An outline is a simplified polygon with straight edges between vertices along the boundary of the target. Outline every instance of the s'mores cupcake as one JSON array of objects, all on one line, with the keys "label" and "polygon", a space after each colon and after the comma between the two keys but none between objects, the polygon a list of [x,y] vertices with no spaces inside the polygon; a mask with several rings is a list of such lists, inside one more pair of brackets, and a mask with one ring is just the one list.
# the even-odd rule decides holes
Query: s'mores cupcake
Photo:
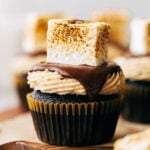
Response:
[{"label": "s'mores cupcake", "polygon": [[22,45],[23,50],[21,53],[16,55],[13,61],[12,67],[13,77],[14,82],[16,90],[20,100],[21,104],[25,110],[28,110],[28,108],[26,100],[26,94],[31,91],[28,84],[27,83],[27,73],[30,67],[34,64],[40,61],[45,61],[46,59],[47,39],[46,40],[47,35],[48,21],[50,19],[63,17],[62,16],[61,14],[44,14],[32,13],[27,16],[25,27],[24,29],[23,40],[23,47]]},{"label": "s'mores cupcake", "polygon": [[128,50],[129,38],[128,23],[129,25],[129,16],[127,12],[123,11],[108,10],[108,11],[98,11],[93,13],[92,19],[98,21],[103,21],[109,23],[111,25],[110,34],[110,42],[108,46],[108,58],[112,60],[117,57],[120,56],[124,55]]},{"label": "s'mores cupcake", "polygon": [[126,79],[126,93],[122,114],[125,118],[131,121],[139,122],[144,123],[150,123],[150,111],[149,107],[150,103],[149,96],[150,98],[150,33],[150,20],[146,19],[133,19],[131,23],[131,34],[130,49],[131,53],[130,55],[118,58],[115,60],[122,68],[124,72]]},{"label": "s'mores cupcake", "polygon": [[109,25],[105,23],[84,21],[75,19],[67,20],[69,19],[55,19],[49,21],[48,27],[47,40],[48,44],[47,51],[47,61],[38,63],[31,68],[28,74],[28,82],[30,86],[34,91],[28,94],[27,97],[29,108],[31,112],[35,129],[40,140],[46,143],[58,145],[78,146],[81,145],[91,145],[98,144],[110,141],[113,137],[119,114],[122,101],[122,93],[124,82],[124,76],[119,66],[112,62],[107,61],[107,46],[109,31]]}]

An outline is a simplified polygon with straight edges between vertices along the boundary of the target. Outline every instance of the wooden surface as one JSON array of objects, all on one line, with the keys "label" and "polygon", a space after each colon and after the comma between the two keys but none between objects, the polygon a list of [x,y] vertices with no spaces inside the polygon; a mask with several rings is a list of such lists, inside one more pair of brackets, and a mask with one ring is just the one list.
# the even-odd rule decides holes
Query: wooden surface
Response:
[{"label": "wooden surface", "polygon": [[10,109],[3,112],[0,112],[0,121],[4,121],[5,120],[10,119],[17,116],[18,115],[22,114],[26,112],[22,107],[18,107],[16,108]]},{"label": "wooden surface", "polygon": [[60,146],[62,147],[58,146],[50,145],[42,143],[36,143],[24,141],[15,141],[17,142],[12,142],[1,145],[0,146],[0,150],[71,150],[69,149],[74,150],[111,150],[114,148],[111,146],[103,146],[99,145],[95,146],[77,147],[68,147]]},{"label": "wooden surface", "polygon": [[[5,117],[0,115],[0,145],[6,143],[13,141],[25,141],[36,142],[41,143],[38,139],[35,132],[33,125],[31,116],[30,112],[23,113],[25,112],[23,111],[22,111],[18,109],[18,110],[13,111],[13,110],[4,113]],[[120,117],[118,123],[114,137],[114,139],[109,143],[104,144],[103,146],[113,146],[113,142],[118,139],[124,136],[129,134],[139,132],[137,131],[142,131],[146,129],[150,128],[150,125],[145,125],[134,123],[129,122],[125,120]],[[95,146],[94,149],[97,150]],[[100,147],[97,148],[100,150]],[[77,150],[79,149],[75,149],[73,150]],[[8,118],[10,119],[5,119]],[[11,116],[11,120],[10,118]],[[66,150],[68,150],[67,148]],[[17,115],[18,114],[20,115]],[[24,146],[25,148],[25,145]],[[101,148],[102,150],[102,147]]]}]

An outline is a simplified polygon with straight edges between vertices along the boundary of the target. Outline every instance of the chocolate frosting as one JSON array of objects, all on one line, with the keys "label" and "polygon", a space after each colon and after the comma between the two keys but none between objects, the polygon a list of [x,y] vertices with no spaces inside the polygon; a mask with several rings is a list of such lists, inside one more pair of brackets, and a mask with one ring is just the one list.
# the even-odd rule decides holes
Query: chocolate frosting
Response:
[{"label": "chocolate frosting", "polygon": [[108,75],[120,71],[120,67],[114,63],[112,62],[106,62],[99,66],[93,67],[95,66],[81,65],[75,66],[62,64],[43,62],[42,62],[35,65],[31,68],[30,72],[37,71],[43,71],[47,69],[50,71],[55,72],[55,71],[62,75],[63,76],[70,78],[73,78],[79,81],[84,87],[88,96],[91,100],[96,98],[98,95],[103,86],[106,81]]}]

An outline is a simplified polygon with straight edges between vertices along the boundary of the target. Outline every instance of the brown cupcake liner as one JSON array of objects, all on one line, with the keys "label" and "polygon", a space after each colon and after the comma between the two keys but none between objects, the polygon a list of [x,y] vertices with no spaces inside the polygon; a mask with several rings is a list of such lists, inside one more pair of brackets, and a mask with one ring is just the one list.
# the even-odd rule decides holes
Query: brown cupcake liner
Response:
[{"label": "brown cupcake liner", "polygon": [[15,75],[17,74],[13,75],[14,86],[16,91],[16,93],[19,99],[20,104],[25,110],[29,110],[26,98],[27,93],[31,92],[32,90],[27,83],[27,74],[25,75]]},{"label": "brown cupcake liner", "polygon": [[126,85],[125,92],[123,107],[121,113],[124,118],[130,121],[144,123],[150,123],[150,87],[139,86],[131,85]]},{"label": "brown cupcake liner", "polygon": [[77,146],[90,145],[94,145],[107,142],[111,140],[114,134],[120,110],[121,103],[119,98],[109,100],[105,101],[95,102],[90,102],[86,103],[84,102],[80,103],[50,102],[43,102],[39,100],[33,99],[29,93],[27,97],[29,108],[31,112],[35,129],[38,137],[42,141],[46,143],[57,145]]}]

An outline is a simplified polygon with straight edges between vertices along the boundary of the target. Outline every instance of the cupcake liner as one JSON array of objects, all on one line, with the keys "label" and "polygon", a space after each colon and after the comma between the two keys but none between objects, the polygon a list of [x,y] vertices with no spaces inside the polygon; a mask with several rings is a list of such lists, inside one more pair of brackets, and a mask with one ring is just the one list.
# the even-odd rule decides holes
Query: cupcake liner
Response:
[{"label": "cupcake liner", "polygon": [[94,145],[107,142],[111,140],[113,136],[120,111],[121,102],[119,98],[111,99],[106,101],[92,102],[86,102],[76,103],[71,102],[67,103],[63,102],[46,102],[38,100],[32,98],[31,94],[27,94],[28,105],[32,115],[34,125],[37,135],[41,141],[51,144],[58,145],[77,146],[90,145]]},{"label": "cupcake liner", "polygon": [[141,85],[143,86],[132,84],[126,84],[124,100],[122,111],[121,113],[124,118],[130,121],[144,123],[150,123],[150,86],[145,85],[147,86]]},{"label": "cupcake liner", "polygon": [[16,89],[16,92],[18,96],[20,104],[22,105],[25,110],[29,110],[28,107],[27,100],[26,102],[26,97],[27,93],[31,92],[33,90],[31,89],[30,89],[29,85],[27,83],[27,75],[14,75],[13,77],[15,89]]}]

